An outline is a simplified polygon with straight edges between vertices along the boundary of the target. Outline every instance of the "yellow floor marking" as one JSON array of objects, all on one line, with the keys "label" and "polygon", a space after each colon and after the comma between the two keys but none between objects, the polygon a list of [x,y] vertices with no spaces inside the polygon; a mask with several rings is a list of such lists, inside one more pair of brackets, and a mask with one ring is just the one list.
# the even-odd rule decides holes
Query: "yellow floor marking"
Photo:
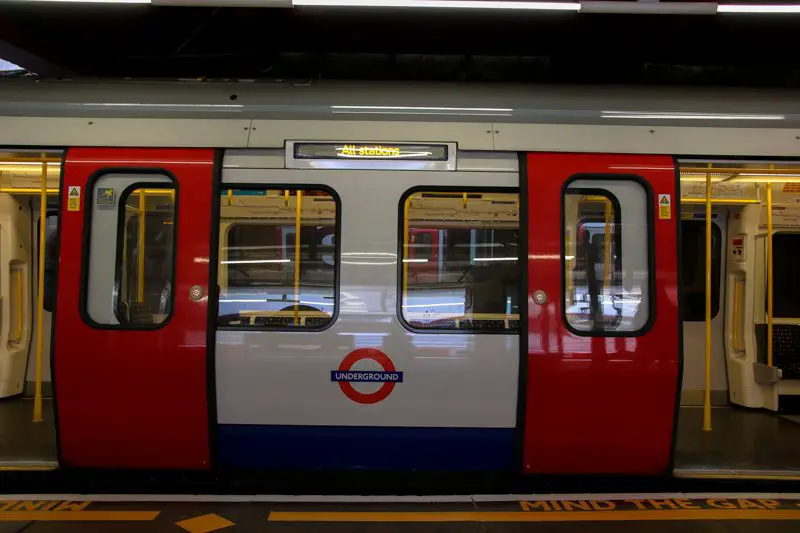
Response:
[{"label": "yellow floor marking", "polygon": [[207,533],[235,525],[236,524],[216,514],[208,514],[177,522],[176,524],[190,533]]},{"label": "yellow floor marking", "polygon": [[800,520],[800,510],[751,510],[729,509],[724,510],[710,509],[708,510],[664,510],[642,511],[635,510],[607,511],[533,512],[508,511],[466,512],[287,512],[283,511],[269,513],[268,521],[295,522],[560,522],[593,521],[654,521],[677,520]]},{"label": "yellow floor marking", "polygon": [[0,513],[0,522],[29,521],[152,521],[159,515],[159,511],[4,511]]},{"label": "yellow floor marking", "polygon": [[773,480],[796,481],[800,480],[800,475],[796,474],[774,474],[766,475],[768,474],[743,473],[739,474],[735,473],[729,474],[716,474],[694,473],[676,473],[674,477],[683,478],[708,479],[743,479],[766,480]]}]

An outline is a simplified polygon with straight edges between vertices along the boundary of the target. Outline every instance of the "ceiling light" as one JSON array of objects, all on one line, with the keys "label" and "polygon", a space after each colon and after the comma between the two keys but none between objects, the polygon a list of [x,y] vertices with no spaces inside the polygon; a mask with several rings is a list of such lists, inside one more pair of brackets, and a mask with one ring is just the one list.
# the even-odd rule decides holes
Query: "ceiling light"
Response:
[{"label": "ceiling light", "polygon": [[433,107],[429,106],[383,106],[335,105],[330,107],[333,114],[373,114],[396,115],[407,115],[411,114],[420,115],[440,115],[495,116],[512,116],[514,109],[510,108]]},{"label": "ceiling light", "polygon": [[800,5],[796,4],[787,4],[783,5],[779,4],[775,5],[767,4],[760,5],[756,4],[720,4],[717,8],[717,13],[785,13],[800,13]]},{"label": "ceiling light", "polygon": [[[680,181],[685,182],[705,182],[707,174],[703,173],[687,172],[681,172],[680,177]],[[711,173],[711,182],[717,182],[722,181],[733,175],[729,173],[727,174],[718,174]]]},{"label": "ceiling light", "polygon": [[742,181],[754,183],[790,182],[795,183],[800,182],[800,174],[794,173],[777,173],[773,174],[761,173],[743,173],[729,180],[732,181]]},{"label": "ceiling light", "polygon": [[601,118],[622,119],[664,119],[668,120],[672,119],[677,120],[785,120],[785,115],[759,114],[736,114],[714,113],[672,112],[648,112],[626,111],[601,111]]},{"label": "ceiling light", "polygon": [[515,10],[552,10],[575,11],[580,10],[580,4],[576,2],[491,1],[491,0],[370,0],[293,0],[293,6],[344,7],[365,7],[376,8],[380,7],[397,8],[435,8],[468,9]]}]

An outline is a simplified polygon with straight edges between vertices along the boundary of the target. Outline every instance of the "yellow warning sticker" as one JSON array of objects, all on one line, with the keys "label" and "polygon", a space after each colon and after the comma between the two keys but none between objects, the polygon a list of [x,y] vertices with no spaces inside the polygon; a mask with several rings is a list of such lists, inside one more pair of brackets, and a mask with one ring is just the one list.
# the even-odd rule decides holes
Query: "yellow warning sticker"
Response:
[{"label": "yellow warning sticker", "polygon": [[659,219],[671,219],[671,198],[669,194],[659,194],[658,199]]},{"label": "yellow warning sticker", "polygon": [[783,187],[783,192],[798,193],[800,193],[800,183],[792,182],[786,182]]},{"label": "yellow warning sticker", "polygon": [[69,186],[68,191],[68,211],[80,211],[81,195],[81,186]]}]

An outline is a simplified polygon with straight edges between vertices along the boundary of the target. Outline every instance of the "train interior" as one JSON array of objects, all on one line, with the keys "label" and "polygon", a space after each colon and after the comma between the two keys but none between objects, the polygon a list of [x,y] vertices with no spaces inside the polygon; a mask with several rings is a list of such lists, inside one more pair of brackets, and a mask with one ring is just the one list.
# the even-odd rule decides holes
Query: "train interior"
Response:
[{"label": "train interior", "polygon": [[[683,370],[674,470],[677,476],[800,476],[796,455],[800,442],[800,264],[800,165],[776,161],[679,160],[683,337]],[[50,370],[50,339],[57,258],[58,189],[63,153],[56,151],[0,151],[0,435],[0,469],[57,469],[58,463]],[[336,203],[326,190],[291,191],[274,189],[255,191],[223,189],[220,201],[219,325],[253,324],[323,326],[333,318],[333,265],[335,250]],[[514,329],[519,321],[518,271],[502,257],[516,254],[518,220],[514,216],[518,196],[499,193],[478,198],[451,194],[413,193],[407,212],[404,308],[411,309],[436,287],[434,298],[447,299],[469,287],[459,314],[443,309],[437,313],[407,311],[406,322],[417,328],[463,320],[479,321],[483,328]],[[565,297],[570,315],[579,321],[616,320],[620,309],[610,280],[619,273],[613,202],[602,195],[587,193],[568,207],[576,210],[574,234],[587,239],[568,243],[566,268],[586,272],[585,278],[569,276]],[[124,267],[129,273],[157,268],[169,257],[174,196],[167,190],[140,190],[125,197],[127,233]],[[124,308],[119,311],[127,322],[156,321],[163,315],[165,277],[123,275]],[[496,221],[492,226],[463,229],[458,225],[467,204]],[[247,308],[248,298],[261,290],[270,308]],[[711,279],[710,314],[706,306],[706,279]],[[579,252],[580,241],[594,248],[594,255]],[[138,224],[137,215],[148,210],[148,225]],[[709,222],[706,198],[709,175],[711,190]],[[296,272],[290,265],[292,259],[305,266]],[[150,254],[137,254],[141,241]],[[482,268],[452,267],[458,264],[477,265]],[[710,328],[710,346],[706,346],[706,327]],[[712,262],[707,271],[707,250]],[[251,205],[259,204],[257,217]]]}]

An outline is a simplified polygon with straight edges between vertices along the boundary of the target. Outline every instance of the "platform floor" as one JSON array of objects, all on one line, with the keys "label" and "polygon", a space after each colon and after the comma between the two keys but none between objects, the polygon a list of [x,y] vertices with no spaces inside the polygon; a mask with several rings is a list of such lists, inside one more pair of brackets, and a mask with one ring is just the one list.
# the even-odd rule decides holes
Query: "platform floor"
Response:
[{"label": "platform floor", "polygon": [[186,531],[197,533],[240,530],[276,533],[496,533],[542,532],[638,533],[646,529],[650,533],[751,533],[767,529],[775,533],[796,532],[800,526],[800,495],[706,495],[694,498],[690,495],[651,495],[580,495],[568,498],[509,497],[496,501],[462,498],[450,502],[424,503],[408,499],[400,502],[345,503],[332,500],[309,503],[276,502],[226,499],[203,503],[189,496],[189,501],[149,501],[145,499],[130,502],[130,497],[118,497],[118,501],[90,501],[53,499],[32,495],[0,501],[0,533],[87,533],[123,532],[152,533]]},{"label": "platform floor", "polygon": [[[33,423],[34,399],[14,398],[0,400],[0,466],[40,466],[57,464],[57,454],[53,405],[51,399],[44,399],[43,404],[43,422]],[[1,528],[0,533],[4,533]]]},{"label": "platform floor", "polygon": [[712,408],[712,432],[703,431],[703,409],[699,407],[684,407],[680,409],[675,459],[675,469],[677,474],[742,474],[777,474],[800,475],[800,423],[774,413],[733,407]]}]

